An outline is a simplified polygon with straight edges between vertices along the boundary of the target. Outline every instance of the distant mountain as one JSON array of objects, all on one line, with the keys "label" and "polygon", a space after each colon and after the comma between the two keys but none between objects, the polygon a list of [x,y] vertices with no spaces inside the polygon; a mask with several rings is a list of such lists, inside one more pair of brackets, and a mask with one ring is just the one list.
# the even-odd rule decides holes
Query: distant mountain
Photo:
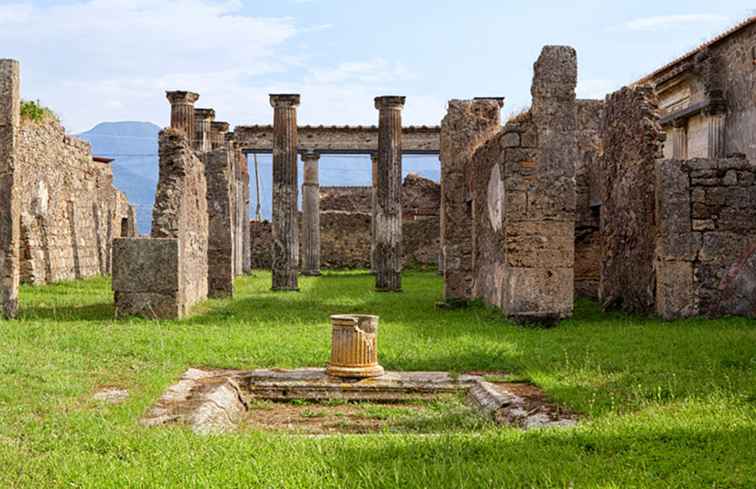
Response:
[{"label": "distant mountain", "polygon": [[99,124],[92,129],[77,136],[91,144],[94,155],[114,158],[113,167],[114,185],[126,194],[130,202],[136,207],[138,230],[141,234],[149,234],[151,226],[152,209],[158,178],[158,134],[161,128],[149,122],[108,122]]},{"label": "distant mountain", "polygon": [[[158,135],[161,127],[148,122],[108,122],[99,124],[92,129],[77,136],[92,144],[93,155],[115,158],[113,165],[114,184],[127,195],[128,199],[137,209],[138,231],[144,235],[149,235],[151,227],[152,209],[158,178]],[[371,164],[368,156],[322,155],[320,162],[320,185],[325,186],[367,186],[371,184]],[[272,159],[270,155],[258,155],[257,160],[260,178],[261,212],[264,219],[271,219]],[[406,156],[403,161],[403,172],[405,176],[411,172],[438,182],[440,178],[440,165],[437,157],[415,156]],[[254,217],[256,202],[254,156],[248,157],[250,172],[250,216]],[[301,186],[302,169],[300,165],[299,177]]]}]

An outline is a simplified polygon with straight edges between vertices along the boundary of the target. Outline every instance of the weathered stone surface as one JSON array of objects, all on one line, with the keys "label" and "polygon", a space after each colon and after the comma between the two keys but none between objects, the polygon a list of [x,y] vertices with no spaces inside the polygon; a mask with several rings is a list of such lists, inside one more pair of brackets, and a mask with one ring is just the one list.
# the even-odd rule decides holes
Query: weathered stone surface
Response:
[{"label": "weathered stone surface", "polygon": [[374,268],[376,279],[375,286],[377,291],[401,291],[402,204],[401,199],[402,173],[402,123],[401,112],[405,102],[405,97],[376,97],[375,106],[379,111],[379,123],[378,158],[374,223],[375,235]]},{"label": "weathered stone surface", "polygon": [[20,123],[20,68],[17,61],[2,59],[0,63],[0,314],[7,319],[15,318],[18,311],[18,297],[20,258],[20,198],[18,158],[18,135]]},{"label": "weathered stone surface", "polygon": [[[572,314],[574,293],[575,229],[576,194],[575,189],[575,163],[577,159],[577,118],[575,95],[577,64],[575,51],[569,47],[545,47],[534,67],[532,110],[506,125],[502,131],[479,148],[473,156],[473,225],[475,296],[501,309],[507,316],[516,320],[550,322],[568,317]],[[532,146],[513,146],[512,133],[536,135],[518,139]]]},{"label": "weathered stone surface", "polygon": [[252,220],[249,224],[251,263],[252,269],[270,269],[272,266],[272,224],[268,221],[256,221]]},{"label": "weathered stone surface", "polygon": [[332,339],[331,358],[326,371],[328,375],[345,378],[364,378],[379,377],[384,374],[384,369],[378,364],[378,346],[377,342],[379,317],[370,315],[334,315],[330,316],[332,328]]},{"label": "weathered stone surface", "polygon": [[448,302],[469,301],[473,295],[473,227],[471,182],[473,175],[472,157],[477,148],[496,133],[501,127],[501,102],[492,100],[477,100],[471,101],[451,100],[441,127],[441,248],[444,276],[444,299]]},{"label": "weathered stone surface", "polygon": [[313,276],[320,275],[321,250],[320,217],[319,154],[315,153],[307,153],[302,156],[304,167],[304,179],[302,187],[302,212],[303,216],[302,233],[302,271],[304,275]]},{"label": "weathered stone surface", "polygon": [[194,109],[195,131],[193,136],[194,138],[194,148],[201,153],[207,152],[213,149],[212,140],[212,124],[215,118],[215,113],[214,109],[199,108]]},{"label": "weathered stone surface", "polygon": [[297,218],[297,142],[296,108],[299,104],[299,95],[271,95],[271,103],[274,108],[273,175],[272,256],[272,288],[279,291],[298,290],[297,278],[299,261],[299,228]]},{"label": "weathered stone surface", "polygon": [[656,97],[649,87],[623,88],[607,97],[606,112],[602,128],[603,154],[600,159],[602,182],[601,230],[602,248],[600,298],[604,307],[617,307],[630,312],[649,313],[654,311],[656,288],[654,266],[656,225],[655,218],[654,172],[656,160],[662,157],[663,132],[659,123]]},{"label": "weathered stone surface", "polygon": [[229,146],[216,148],[205,155],[205,173],[207,185],[208,229],[208,296],[214,298],[232,297],[234,292],[234,253],[235,249],[234,206],[236,194],[236,190],[233,159],[235,155]]},{"label": "weathered stone surface", "polygon": [[[657,231],[656,256],[657,296],[656,312],[665,318],[672,319],[700,314],[710,316],[733,315],[756,316],[756,258],[756,186],[752,185],[756,175],[756,165],[741,158],[716,160],[661,161],[656,164],[656,211]],[[733,186],[732,175],[733,168],[738,168],[743,176],[749,175],[753,178],[738,178],[737,186]],[[706,183],[691,177],[701,171],[709,172]]]},{"label": "weathered stone surface", "polygon": [[207,184],[204,164],[195,154],[188,140],[183,133],[172,129],[166,129],[160,133],[159,145],[160,157],[160,173],[153,211],[152,239],[118,240],[114,243],[114,268],[113,289],[115,293],[116,311],[119,316],[132,315],[143,315],[151,318],[168,319],[181,318],[189,312],[191,306],[207,297],[208,289],[208,229]]}]

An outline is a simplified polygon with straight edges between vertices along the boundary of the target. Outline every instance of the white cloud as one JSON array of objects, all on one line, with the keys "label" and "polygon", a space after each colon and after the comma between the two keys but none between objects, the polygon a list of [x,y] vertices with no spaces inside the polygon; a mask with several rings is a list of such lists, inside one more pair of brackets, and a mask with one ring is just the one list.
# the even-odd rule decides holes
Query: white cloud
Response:
[{"label": "white cloud", "polygon": [[715,23],[722,23],[728,21],[728,17],[717,14],[685,14],[681,15],[653,16],[634,19],[627,21],[623,26],[624,28],[635,31],[657,31],[690,24]]},{"label": "white cloud", "polygon": [[606,95],[621,88],[621,83],[614,80],[598,79],[579,79],[576,89],[576,94],[579,99],[604,99]]}]

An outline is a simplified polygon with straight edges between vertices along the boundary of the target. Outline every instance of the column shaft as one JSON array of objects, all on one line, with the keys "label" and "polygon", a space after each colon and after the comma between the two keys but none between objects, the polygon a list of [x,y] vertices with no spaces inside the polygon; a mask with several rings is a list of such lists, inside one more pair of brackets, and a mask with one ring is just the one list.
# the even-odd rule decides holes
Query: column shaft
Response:
[{"label": "column shaft", "polygon": [[319,155],[315,153],[307,153],[302,156],[304,167],[304,180],[302,188],[303,196],[303,266],[303,275],[316,276],[320,275],[320,253],[321,249],[320,238],[320,212],[319,201],[320,197],[319,180]]},{"label": "column shaft", "polygon": [[712,159],[724,158],[726,156],[725,143],[725,128],[726,118],[725,114],[719,113],[709,114],[707,118],[708,157]]},{"label": "column shaft", "polygon": [[171,128],[176,129],[184,133],[191,143],[195,138],[195,124],[194,103],[199,99],[199,95],[193,92],[179,91],[168,91],[166,95],[171,105]]},{"label": "column shaft", "polygon": [[20,123],[20,67],[17,61],[4,59],[0,59],[0,316],[10,320],[17,316],[20,266],[20,198],[18,184],[17,154],[18,134]]},{"label": "column shaft", "polygon": [[297,272],[299,256],[297,199],[297,127],[296,108],[299,104],[299,95],[271,95],[271,103],[274,108],[273,173],[272,206],[272,290],[298,290]]},{"label": "column shaft", "polygon": [[375,227],[376,237],[375,259],[376,289],[380,291],[401,291],[401,267],[402,217],[401,198],[402,152],[401,146],[402,130],[401,111],[405,102],[405,97],[377,97],[374,104],[379,111],[379,132]]},{"label": "column shaft", "polygon": [[687,136],[686,123],[675,125],[672,133],[673,155],[673,159],[683,160],[687,159]]},{"label": "column shaft", "polygon": [[371,225],[370,229],[371,233],[370,260],[370,272],[374,274],[375,272],[375,261],[376,239],[376,223],[377,201],[378,157],[377,153],[373,153],[371,156],[372,183],[371,188]]},{"label": "column shaft", "polygon": [[212,126],[215,116],[215,111],[212,109],[194,109],[195,127],[195,132],[194,149],[200,152],[209,152],[212,148],[211,136],[212,132]]}]

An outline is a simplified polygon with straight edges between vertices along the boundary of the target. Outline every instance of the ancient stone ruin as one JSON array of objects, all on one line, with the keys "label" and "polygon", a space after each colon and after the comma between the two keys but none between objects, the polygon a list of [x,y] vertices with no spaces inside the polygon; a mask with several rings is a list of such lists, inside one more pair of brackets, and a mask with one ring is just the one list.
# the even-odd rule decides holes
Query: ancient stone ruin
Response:
[{"label": "ancient stone ruin", "polygon": [[229,127],[224,123],[216,124],[214,110],[193,108],[200,95],[190,92],[167,92],[171,106],[171,127],[161,132],[159,141],[160,155],[160,174],[154,206],[151,237],[114,240],[114,260],[113,287],[117,316],[142,315],[150,318],[169,319],[180,318],[189,314],[192,306],[208,297],[220,298],[233,296],[235,277],[251,269],[250,255],[243,250],[249,247],[248,218],[248,172],[245,158],[223,131]]},{"label": "ancient stone ruin", "polygon": [[123,193],[114,188],[110,159],[93,157],[89,144],[65,134],[65,130],[53,116],[46,116],[39,120],[22,118],[20,112],[20,67],[16,61],[2,60],[0,64],[0,180],[0,238],[2,281],[1,292],[4,316],[13,317],[17,314],[18,287],[19,281],[35,285],[111,274],[112,239],[136,234],[135,212]]}]

